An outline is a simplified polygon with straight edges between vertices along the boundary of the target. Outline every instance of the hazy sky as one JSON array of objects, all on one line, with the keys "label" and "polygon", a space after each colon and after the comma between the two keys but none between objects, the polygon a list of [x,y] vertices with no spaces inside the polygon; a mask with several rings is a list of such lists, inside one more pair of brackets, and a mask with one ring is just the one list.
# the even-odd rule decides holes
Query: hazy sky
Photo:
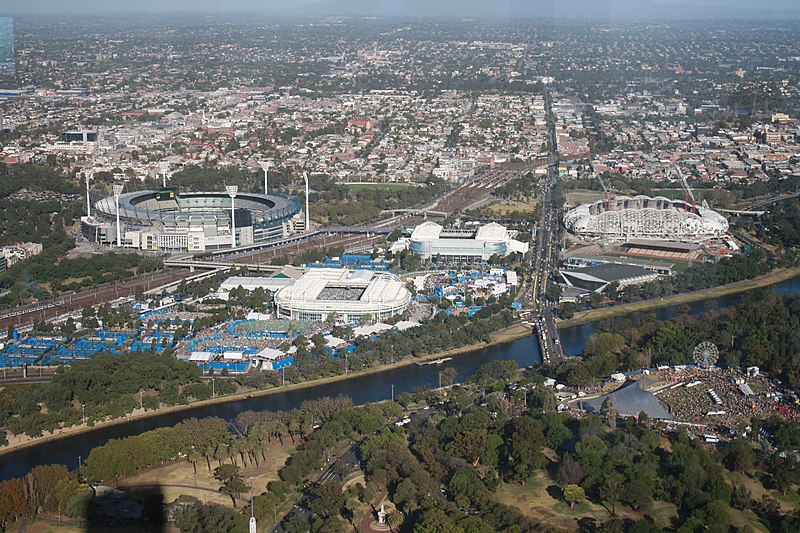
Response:
[{"label": "hazy sky", "polygon": [[134,0],[3,0],[0,4],[0,15],[75,15],[125,13],[163,13],[167,12],[186,13],[236,13],[247,12],[298,15],[443,16],[505,17],[562,17],[623,19],[638,18],[710,18],[715,19],[744,18],[800,19],[800,0],[524,0]]}]

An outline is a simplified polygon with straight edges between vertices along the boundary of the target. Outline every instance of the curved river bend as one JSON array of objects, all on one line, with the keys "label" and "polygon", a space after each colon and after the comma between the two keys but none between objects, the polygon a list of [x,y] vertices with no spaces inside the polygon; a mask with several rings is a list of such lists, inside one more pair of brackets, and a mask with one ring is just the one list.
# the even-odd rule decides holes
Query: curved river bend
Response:
[{"label": "curved river bend", "polygon": [[[187,418],[216,416],[229,421],[242,411],[251,410],[283,411],[298,407],[303,400],[328,396],[349,395],[356,405],[390,398],[393,384],[395,395],[421,387],[438,385],[438,371],[447,366],[455,368],[461,380],[477,371],[481,365],[491,361],[513,359],[522,367],[542,361],[536,337],[532,335],[522,339],[460,355],[444,365],[408,366],[384,372],[300,390],[238,400],[220,404],[193,408],[102,428],[25,448],[0,457],[0,480],[24,475],[33,467],[41,464],[60,463],[75,469],[79,457],[86,458],[90,450],[105,443],[110,439],[122,438],[160,427],[171,426]],[[561,330],[561,340],[566,354],[580,354],[587,339],[597,328],[596,324],[590,323]],[[779,294],[800,294],[800,276],[775,285],[772,289]],[[741,300],[741,294],[716,299],[717,308],[736,306]],[[654,313],[658,320],[670,320],[677,312],[673,306],[646,312]],[[690,314],[696,315],[707,311],[706,301],[690,304]],[[622,318],[638,319],[640,313],[633,313]]]}]

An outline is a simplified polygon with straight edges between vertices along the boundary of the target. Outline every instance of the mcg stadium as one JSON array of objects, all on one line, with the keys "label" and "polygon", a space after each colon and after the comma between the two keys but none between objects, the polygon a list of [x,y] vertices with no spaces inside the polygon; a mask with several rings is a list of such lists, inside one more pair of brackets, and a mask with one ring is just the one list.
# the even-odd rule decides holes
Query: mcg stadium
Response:
[{"label": "mcg stadium", "polygon": [[81,231],[86,238],[96,243],[143,250],[171,252],[180,251],[199,252],[229,248],[236,246],[257,244],[281,238],[304,229],[300,203],[295,199],[284,195],[238,192],[233,200],[227,192],[179,192],[171,188],[148,190],[119,194],[119,211],[116,196],[106,197],[92,203],[90,212],[81,219]]},{"label": "mcg stadium", "polygon": [[604,238],[618,240],[644,239],[665,240],[673,240],[685,242],[699,242],[724,236],[728,230],[728,223],[725,217],[704,205],[696,205],[680,200],[672,200],[662,197],[653,198],[641,195],[633,197],[622,196],[609,200],[599,200],[591,204],[583,204],[574,208],[566,213],[563,220],[567,230],[576,235],[587,238]]}]

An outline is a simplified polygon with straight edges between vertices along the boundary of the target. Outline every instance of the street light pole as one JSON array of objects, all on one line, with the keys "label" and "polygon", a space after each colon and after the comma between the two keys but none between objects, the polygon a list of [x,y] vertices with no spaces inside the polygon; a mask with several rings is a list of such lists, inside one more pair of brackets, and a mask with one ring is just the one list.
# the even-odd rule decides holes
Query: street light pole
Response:
[{"label": "street light pole", "polygon": [[235,198],[238,192],[238,186],[234,185],[229,185],[231,186],[226,186],[226,193],[230,196],[231,200],[231,247],[236,248],[235,218]]},{"label": "street light pole", "polygon": [[87,201],[87,217],[91,217],[91,204],[89,191],[90,187],[90,182],[93,176],[94,172],[91,170],[87,170],[85,173],[86,195]]},{"label": "street light pole", "polygon": [[253,486],[253,478],[251,475],[250,480],[250,499],[251,515],[249,523],[249,533],[257,533],[256,519],[254,516],[254,509]]},{"label": "street light pole", "polygon": [[309,186],[308,175],[305,171],[303,174],[305,183],[305,230],[307,233],[310,229],[310,215],[309,192]]},{"label": "street light pole", "polygon": [[215,398],[215,378],[212,378],[212,399]]},{"label": "street light pole", "polygon": [[160,170],[162,175],[162,178],[163,188],[166,188],[166,181],[167,175],[170,165],[171,164],[167,161],[160,161],[158,164]]},{"label": "street light pole", "polygon": [[264,194],[267,195],[268,193],[268,171],[273,165],[271,161],[263,161],[259,163],[261,167],[264,172]]},{"label": "street light pole", "polygon": [[120,216],[120,204],[119,206],[120,195],[123,190],[123,185],[119,184],[113,184],[113,194],[115,198],[116,210],[116,227],[117,243],[117,247],[121,247],[121,239]]},{"label": "street light pole", "polygon": [[83,424],[86,425],[85,407],[85,404],[82,404],[82,416]]}]

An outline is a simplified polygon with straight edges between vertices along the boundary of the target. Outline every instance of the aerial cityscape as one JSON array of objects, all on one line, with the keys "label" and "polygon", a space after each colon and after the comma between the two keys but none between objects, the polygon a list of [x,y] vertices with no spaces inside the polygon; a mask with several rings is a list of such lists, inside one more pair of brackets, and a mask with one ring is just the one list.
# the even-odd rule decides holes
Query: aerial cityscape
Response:
[{"label": "aerial cityscape", "polygon": [[89,0],[79,6],[44,0],[0,11],[0,533],[93,531],[522,533],[529,532],[798,532],[800,522],[800,7],[785,1],[656,2],[450,2],[275,1],[106,3]]}]

